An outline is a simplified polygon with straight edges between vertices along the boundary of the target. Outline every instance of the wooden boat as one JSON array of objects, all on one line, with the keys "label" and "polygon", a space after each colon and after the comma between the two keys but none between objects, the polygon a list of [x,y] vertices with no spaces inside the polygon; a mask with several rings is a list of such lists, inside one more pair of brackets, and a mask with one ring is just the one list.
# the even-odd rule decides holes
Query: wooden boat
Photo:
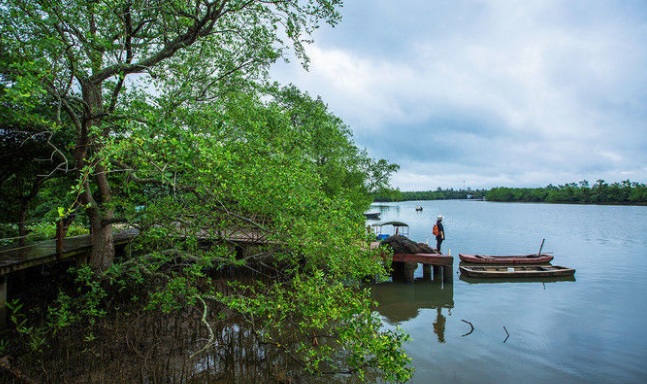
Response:
[{"label": "wooden boat", "polygon": [[561,266],[545,265],[517,265],[495,266],[467,266],[461,265],[460,268],[461,273],[469,277],[488,278],[510,278],[539,277],[552,277],[573,276],[575,273],[575,269]]},{"label": "wooden boat", "polygon": [[513,284],[524,284],[541,283],[550,284],[564,282],[575,282],[576,280],[575,276],[562,276],[545,278],[547,277],[537,277],[517,278],[513,277],[507,278],[497,278],[493,279],[487,278],[480,278],[470,277],[464,274],[460,274],[459,279],[469,284],[504,284],[508,283]]},{"label": "wooden boat", "polygon": [[459,254],[460,259],[465,262],[479,264],[521,264],[533,264],[548,263],[553,259],[553,255],[541,254],[518,255],[502,256],[479,255]]}]

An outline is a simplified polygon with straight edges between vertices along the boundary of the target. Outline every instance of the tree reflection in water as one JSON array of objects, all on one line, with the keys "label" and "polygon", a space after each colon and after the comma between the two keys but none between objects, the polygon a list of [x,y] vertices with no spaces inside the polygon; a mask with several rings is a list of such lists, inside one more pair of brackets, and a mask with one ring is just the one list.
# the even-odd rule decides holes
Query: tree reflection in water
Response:
[{"label": "tree reflection in water", "polygon": [[409,283],[397,281],[390,282],[374,285],[372,288],[372,298],[378,302],[377,311],[383,316],[388,323],[395,325],[412,319],[416,317],[421,309],[437,309],[437,319],[434,325],[434,331],[438,336],[440,342],[444,342],[444,332],[446,319],[441,310],[443,308],[450,309],[454,307],[453,294],[453,283],[443,284],[438,280],[434,281],[422,279],[416,279],[414,283]]}]

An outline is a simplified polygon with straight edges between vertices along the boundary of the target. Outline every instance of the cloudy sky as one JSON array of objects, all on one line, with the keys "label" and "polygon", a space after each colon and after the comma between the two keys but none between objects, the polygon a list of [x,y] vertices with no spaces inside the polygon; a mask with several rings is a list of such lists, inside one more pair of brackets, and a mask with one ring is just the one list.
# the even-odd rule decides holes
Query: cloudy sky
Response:
[{"label": "cloudy sky", "polygon": [[400,0],[347,0],[342,12],[343,20],[336,28],[324,27],[315,34],[315,43],[308,47],[311,64],[309,73],[296,64],[280,64],[273,69],[273,77],[283,83],[291,82],[313,95],[321,95],[330,108],[352,128],[357,145],[366,149],[372,157],[387,159],[400,165],[401,169],[393,179],[393,185],[403,190],[424,190],[453,187],[535,186],[602,179],[609,182],[627,179],[647,182],[647,5],[644,1],[552,0]]}]

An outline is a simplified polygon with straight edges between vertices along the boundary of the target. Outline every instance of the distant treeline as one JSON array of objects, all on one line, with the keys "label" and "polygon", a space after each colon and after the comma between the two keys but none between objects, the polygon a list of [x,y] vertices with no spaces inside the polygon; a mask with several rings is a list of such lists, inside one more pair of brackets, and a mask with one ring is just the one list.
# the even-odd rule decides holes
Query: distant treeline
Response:
[{"label": "distant treeline", "polygon": [[573,183],[555,186],[553,184],[543,188],[513,188],[499,187],[491,189],[485,193],[486,200],[492,201],[511,202],[515,201],[522,202],[543,202],[566,203],[593,203],[628,204],[647,203],[647,185],[627,180],[611,184],[607,184],[604,180],[598,180],[594,185],[589,185],[588,181],[584,180],[577,183]]},{"label": "distant treeline", "polygon": [[591,186],[587,179],[579,182],[555,186],[551,184],[545,187],[535,188],[519,188],[497,187],[489,190],[483,189],[471,190],[437,189],[433,191],[412,191],[404,192],[397,190],[385,191],[374,195],[374,201],[379,202],[409,201],[418,200],[472,199],[484,199],[489,201],[508,202],[531,202],[613,204],[647,204],[647,185],[628,180],[608,184],[603,180],[599,180]]},{"label": "distant treeline", "polygon": [[467,190],[441,189],[439,188],[434,191],[407,191],[403,192],[398,190],[392,190],[374,194],[374,201],[379,202],[409,201],[416,200],[435,200],[458,199],[483,199],[486,192],[486,189],[479,190],[465,189]]}]

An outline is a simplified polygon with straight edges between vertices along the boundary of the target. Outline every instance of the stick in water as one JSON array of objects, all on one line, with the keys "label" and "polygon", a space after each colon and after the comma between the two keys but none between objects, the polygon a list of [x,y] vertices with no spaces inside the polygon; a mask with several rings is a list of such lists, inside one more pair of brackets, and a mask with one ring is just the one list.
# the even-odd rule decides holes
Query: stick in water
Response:
[{"label": "stick in water", "polygon": [[461,319],[463,320],[460,320],[470,325],[471,329],[469,332],[463,335],[462,336],[462,337],[466,336],[470,334],[474,331],[474,328],[471,322]]},{"label": "stick in water", "polygon": [[505,343],[509,337],[510,336],[505,326],[503,326],[503,328],[507,335],[506,339],[502,342]]},{"label": "stick in water", "polygon": [[538,253],[537,256],[540,256],[541,254],[541,250],[543,249],[544,241],[545,243],[545,239],[546,238],[542,239],[542,242]]}]

